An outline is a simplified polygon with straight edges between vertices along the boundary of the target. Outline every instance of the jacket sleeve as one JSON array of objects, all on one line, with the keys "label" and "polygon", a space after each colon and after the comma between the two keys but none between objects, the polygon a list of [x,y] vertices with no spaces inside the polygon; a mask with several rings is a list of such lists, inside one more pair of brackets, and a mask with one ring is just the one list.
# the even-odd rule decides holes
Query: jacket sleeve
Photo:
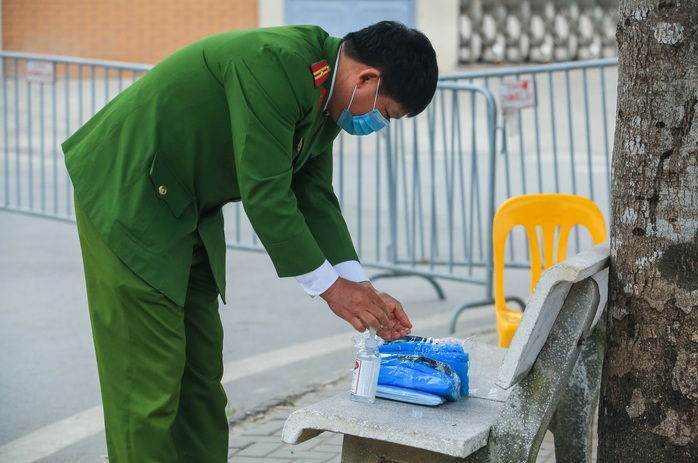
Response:
[{"label": "jacket sleeve", "polygon": [[359,260],[337,198],[332,187],[333,166],[332,149],[330,145],[323,153],[309,160],[293,177],[292,188],[297,198],[298,206],[301,211],[310,230],[323,253],[333,266],[343,262]]},{"label": "jacket sleeve", "polygon": [[293,165],[294,159],[293,140],[295,125],[314,110],[314,99],[311,85],[302,85],[308,81],[302,78],[310,71],[306,60],[286,50],[265,47],[234,58],[227,63],[223,73],[226,96],[229,106],[237,177],[243,206],[252,225],[268,253],[279,276],[296,276],[318,268],[324,262],[325,257],[304,219],[292,189]]}]

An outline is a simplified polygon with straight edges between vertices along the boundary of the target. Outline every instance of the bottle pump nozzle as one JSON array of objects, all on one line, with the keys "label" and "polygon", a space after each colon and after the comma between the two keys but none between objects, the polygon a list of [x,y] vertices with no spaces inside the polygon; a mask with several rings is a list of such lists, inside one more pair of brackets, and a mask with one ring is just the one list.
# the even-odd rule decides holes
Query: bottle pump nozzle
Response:
[{"label": "bottle pump nozzle", "polygon": [[368,337],[365,342],[365,345],[368,351],[375,351],[378,345],[378,340],[376,336],[376,330],[372,328],[370,328]]}]

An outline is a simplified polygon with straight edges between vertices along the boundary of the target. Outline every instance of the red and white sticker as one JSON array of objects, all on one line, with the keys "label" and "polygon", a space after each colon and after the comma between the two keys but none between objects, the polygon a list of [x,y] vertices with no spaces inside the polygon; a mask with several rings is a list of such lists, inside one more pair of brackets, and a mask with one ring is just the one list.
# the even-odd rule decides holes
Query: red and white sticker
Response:
[{"label": "red and white sticker", "polygon": [[26,66],[27,80],[31,82],[48,83],[55,83],[55,76],[54,63],[47,61],[28,60]]},{"label": "red and white sticker", "polygon": [[500,102],[502,111],[511,111],[536,106],[536,97],[534,80],[529,79],[512,82],[502,82],[499,87]]}]

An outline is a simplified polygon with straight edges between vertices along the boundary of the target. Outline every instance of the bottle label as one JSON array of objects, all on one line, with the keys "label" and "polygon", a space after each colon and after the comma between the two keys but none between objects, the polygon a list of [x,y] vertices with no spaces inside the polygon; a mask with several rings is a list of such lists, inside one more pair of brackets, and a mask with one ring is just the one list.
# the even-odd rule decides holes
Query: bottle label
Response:
[{"label": "bottle label", "polygon": [[378,369],[381,363],[356,358],[354,366],[351,393],[353,395],[374,398],[377,383]]}]

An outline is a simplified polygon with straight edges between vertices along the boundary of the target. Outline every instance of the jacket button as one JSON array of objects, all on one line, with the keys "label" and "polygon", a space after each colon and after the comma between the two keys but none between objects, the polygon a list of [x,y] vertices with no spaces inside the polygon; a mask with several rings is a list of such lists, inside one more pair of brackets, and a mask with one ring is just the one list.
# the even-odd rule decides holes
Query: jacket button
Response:
[{"label": "jacket button", "polygon": [[160,185],[158,189],[158,193],[161,195],[165,195],[167,192],[167,187],[163,185]]}]

